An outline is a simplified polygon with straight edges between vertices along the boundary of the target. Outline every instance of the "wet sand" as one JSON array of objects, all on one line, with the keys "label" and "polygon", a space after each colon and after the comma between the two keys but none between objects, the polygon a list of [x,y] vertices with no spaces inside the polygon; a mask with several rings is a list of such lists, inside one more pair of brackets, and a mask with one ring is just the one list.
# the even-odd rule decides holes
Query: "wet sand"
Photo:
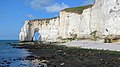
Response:
[{"label": "wet sand", "polygon": [[45,44],[44,42],[43,45],[37,44],[31,44],[33,45],[29,44],[29,45],[24,44],[20,45],[19,49],[20,48],[30,49],[27,51],[31,52],[31,56],[26,57],[26,59],[30,60],[34,60],[36,59],[41,60],[38,62],[47,64],[48,67],[120,67],[120,52],[111,51],[99,50],[85,49],[74,47],[68,47],[60,45],[55,45],[58,43]]}]

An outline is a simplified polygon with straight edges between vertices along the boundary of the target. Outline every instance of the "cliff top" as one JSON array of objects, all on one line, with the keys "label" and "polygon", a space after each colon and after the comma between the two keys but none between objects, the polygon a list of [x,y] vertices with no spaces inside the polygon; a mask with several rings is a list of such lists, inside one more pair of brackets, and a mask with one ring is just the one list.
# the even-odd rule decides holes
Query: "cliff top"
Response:
[{"label": "cliff top", "polygon": [[61,11],[71,12],[75,13],[82,14],[84,9],[90,8],[94,5],[92,3],[92,5],[80,6],[79,7],[67,8]]},{"label": "cliff top", "polygon": [[37,21],[48,20],[59,18],[59,15],[58,17],[48,18],[37,19],[31,20],[29,21]]}]

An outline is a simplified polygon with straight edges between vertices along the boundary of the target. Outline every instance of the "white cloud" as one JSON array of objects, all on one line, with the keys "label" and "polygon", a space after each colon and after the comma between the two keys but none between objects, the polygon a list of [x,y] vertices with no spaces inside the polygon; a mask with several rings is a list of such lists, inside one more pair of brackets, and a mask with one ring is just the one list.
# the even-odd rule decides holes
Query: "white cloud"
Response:
[{"label": "white cloud", "polygon": [[61,4],[56,2],[57,3],[53,3],[53,0],[26,0],[26,1],[30,7],[31,7],[36,10],[45,10],[47,12],[58,12],[63,9],[66,8],[70,7],[67,5],[68,4],[62,3]]},{"label": "white cloud", "polygon": [[36,17],[31,14],[27,14],[27,18],[31,19],[35,19]]},{"label": "white cloud", "polygon": [[94,4],[95,0],[85,0],[83,4],[84,5]]},{"label": "white cloud", "polygon": [[69,6],[63,3],[59,4],[60,3],[56,3],[52,5],[45,8],[46,11],[49,12],[59,12],[59,11],[69,7]]},{"label": "white cloud", "polygon": [[35,9],[41,9],[51,5],[52,4],[52,0],[30,0],[29,3],[30,6]]}]

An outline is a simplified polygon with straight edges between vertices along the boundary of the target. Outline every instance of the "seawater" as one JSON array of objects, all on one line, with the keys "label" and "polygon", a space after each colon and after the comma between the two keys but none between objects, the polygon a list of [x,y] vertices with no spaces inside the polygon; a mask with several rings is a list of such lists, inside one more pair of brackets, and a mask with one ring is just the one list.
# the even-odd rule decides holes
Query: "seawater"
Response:
[{"label": "seawater", "polygon": [[5,40],[0,40],[0,67],[41,67],[38,65],[36,65],[31,62],[33,61],[23,59],[25,58],[25,57],[30,55],[30,53],[26,50],[28,49],[26,49],[13,48],[13,46],[11,46],[10,42],[11,43],[17,43],[20,41],[17,41],[13,40],[15,41]]}]

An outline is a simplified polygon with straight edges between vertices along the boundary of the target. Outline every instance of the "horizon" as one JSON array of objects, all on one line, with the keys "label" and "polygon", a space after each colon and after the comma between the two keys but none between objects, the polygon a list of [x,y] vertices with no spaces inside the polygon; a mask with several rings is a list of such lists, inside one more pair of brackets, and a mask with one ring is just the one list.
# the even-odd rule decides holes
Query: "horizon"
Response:
[{"label": "horizon", "polygon": [[87,5],[95,3],[94,2],[94,0],[77,0],[73,1],[65,0],[46,0],[42,1],[38,0],[22,0],[18,1],[14,0],[1,0],[0,3],[0,23],[1,21],[0,28],[0,40],[19,40],[19,34],[21,29],[24,24],[24,21],[27,20],[39,19],[46,18],[50,18],[54,17],[59,16],[59,11],[60,11],[66,8],[75,7]]}]

